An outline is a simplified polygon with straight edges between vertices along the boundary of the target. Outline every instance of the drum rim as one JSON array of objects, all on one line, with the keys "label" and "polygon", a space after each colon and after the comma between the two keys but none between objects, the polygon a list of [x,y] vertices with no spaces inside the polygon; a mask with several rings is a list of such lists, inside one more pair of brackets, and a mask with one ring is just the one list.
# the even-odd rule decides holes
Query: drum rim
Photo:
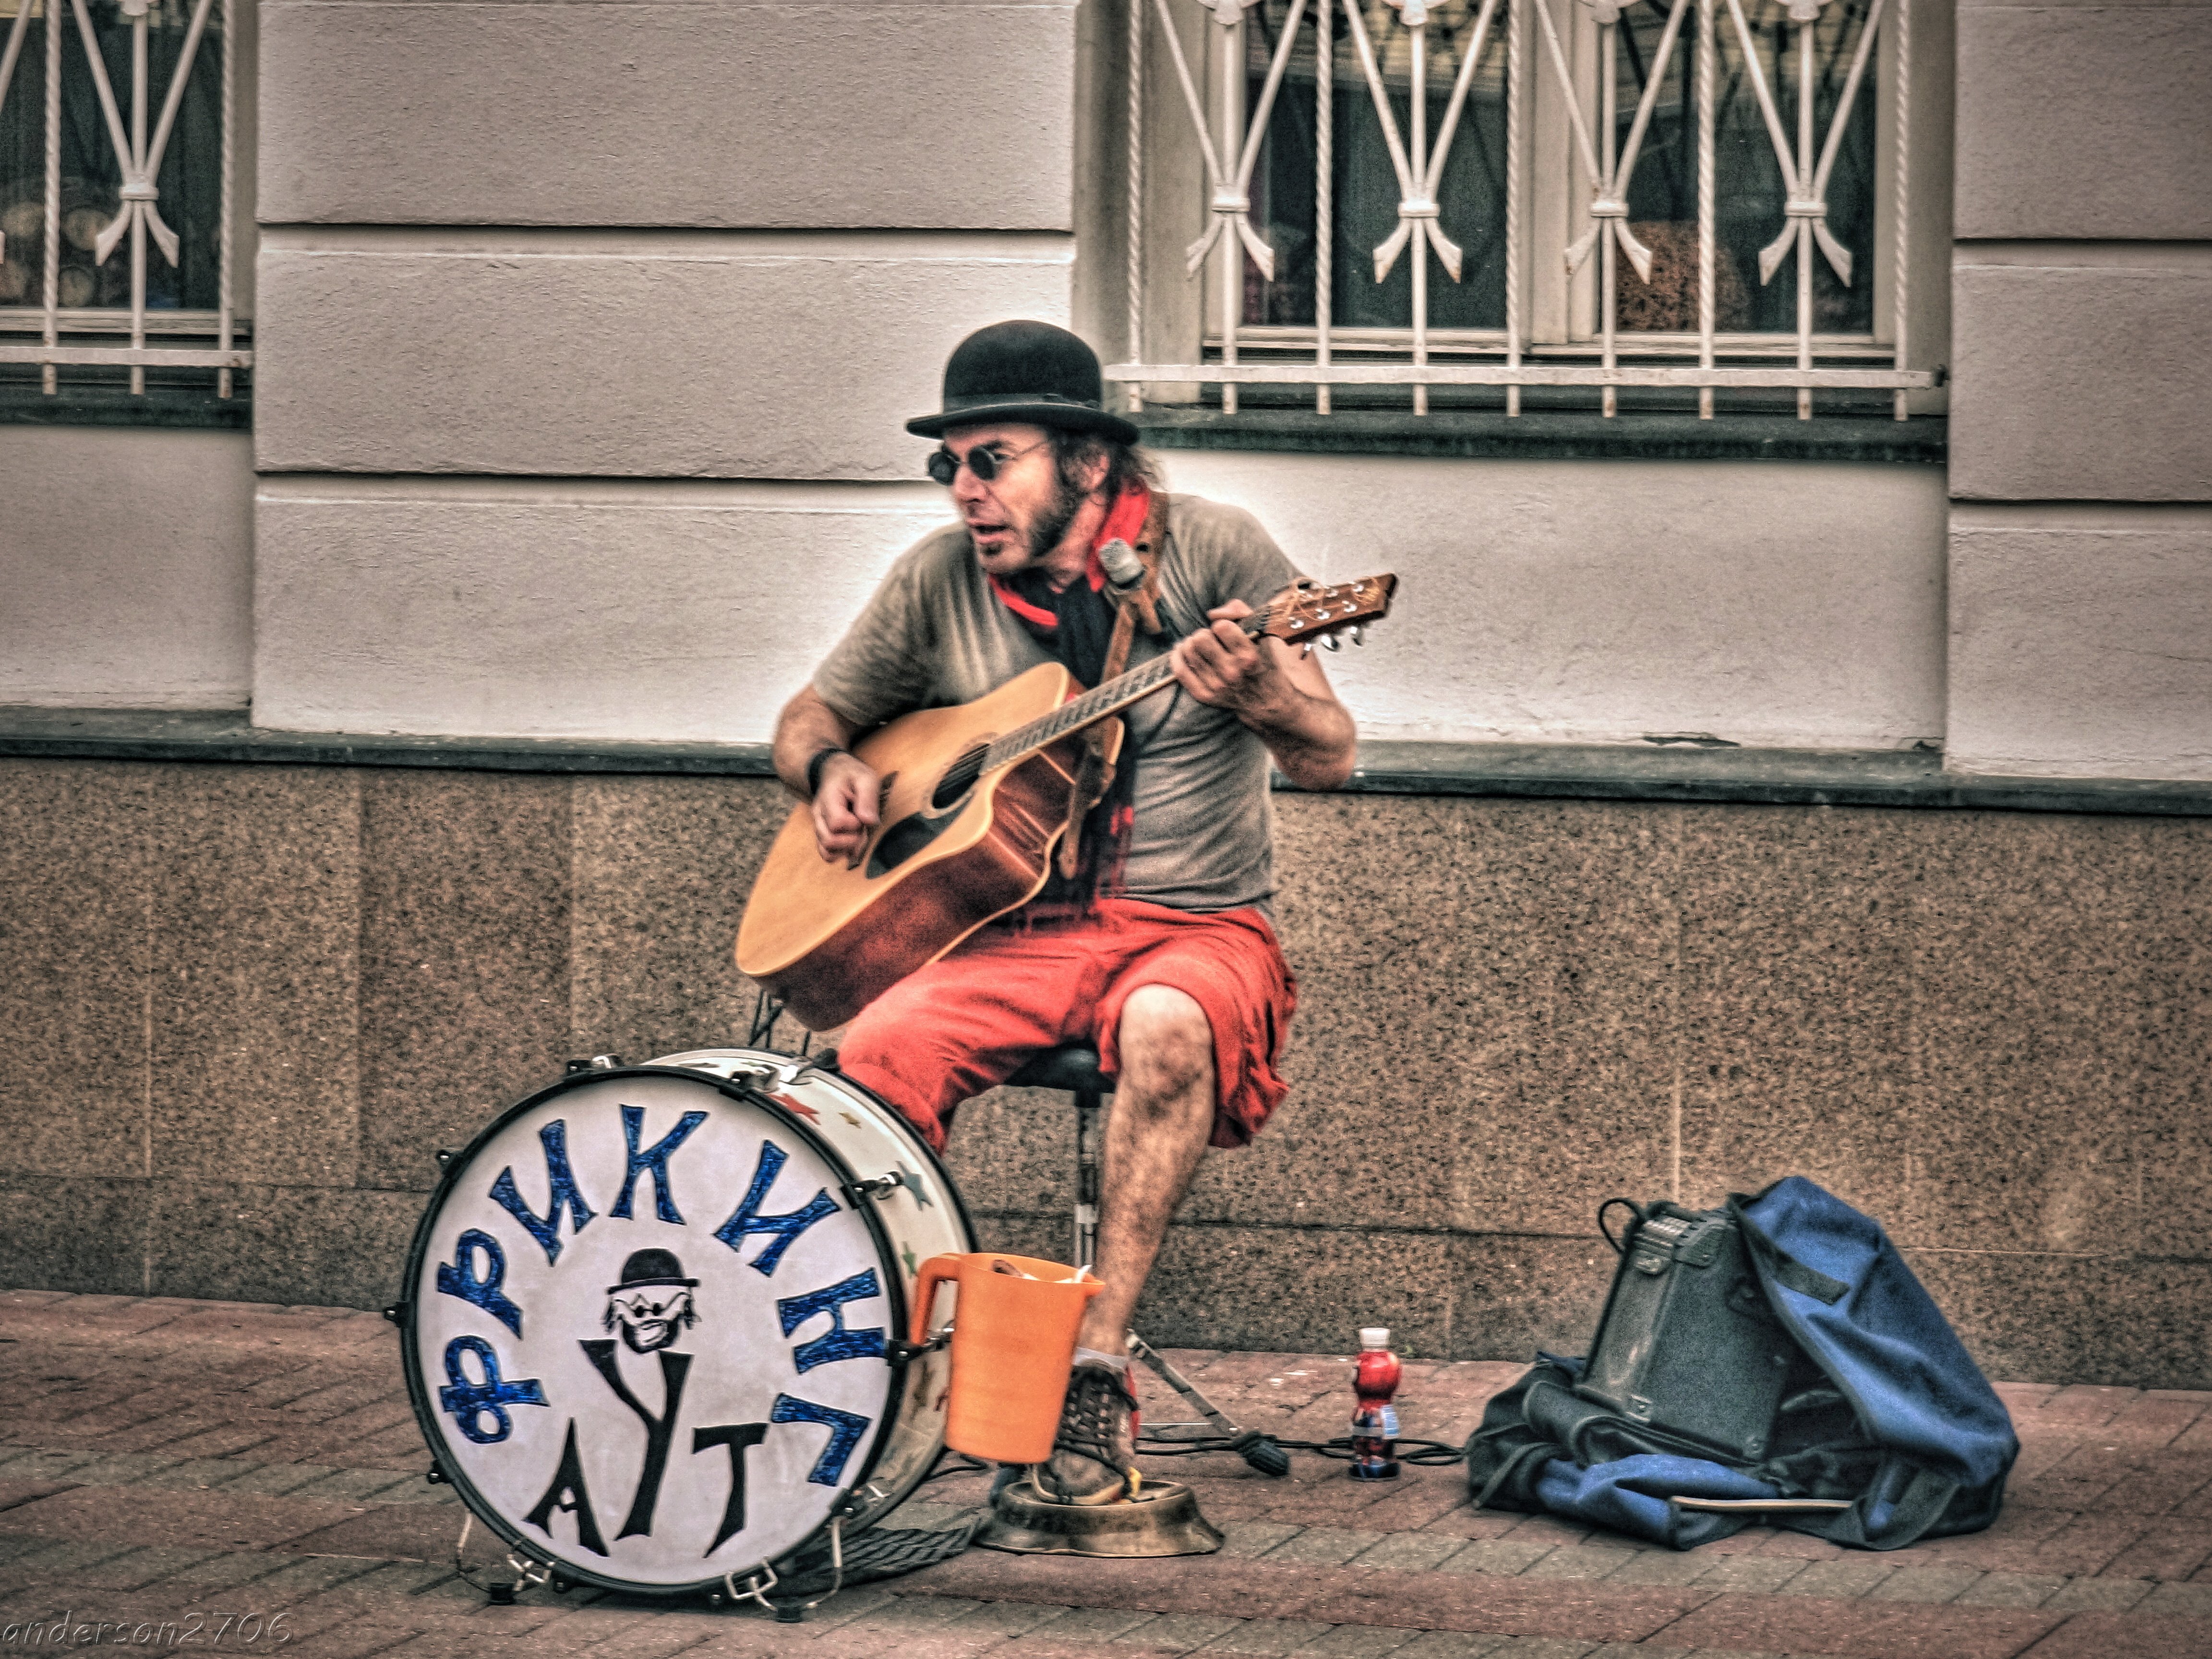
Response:
[{"label": "drum rim", "polygon": [[[590,1084],[635,1077],[672,1077],[698,1083],[765,1109],[805,1142],[836,1173],[848,1206],[862,1218],[882,1262],[896,1262],[890,1236],[873,1204],[854,1199],[857,1174],[837,1150],[808,1125],[748,1081],[724,1079],[690,1066],[635,1065],[573,1071],[501,1110],[459,1149],[441,1157],[441,1178],[429,1194],[410,1242],[397,1308],[404,1371],[410,1404],[435,1470],[471,1514],[512,1550],[564,1581],[629,1594],[679,1596],[720,1590],[732,1575],[728,1571],[681,1583],[653,1583],[620,1578],[550,1555],[489,1504],[464,1472],[441,1455],[445,1439],[423,1381],[415,1316],[417,1298],[428,1259],[434,1219],[474,1156],[514,1120],[557,1096]],[[866,1486],[891,1437],[902,1404],[904,1366],[893,1363],[885,1406],[861,1468],[841,1492],[832,1516]],[[906,1286],[900,1273],[886,1269],[886,1297],[892,1313],[891,1334],[902,1338],[908,1328]],[[805,1549],[817,1534],[811,1534],[778,1559]],[[974,1237],[964,1205],[955,1197],[962,1223]],[[749,1577],[772,1563],[764,1561],[747,1570]]]},{"label": "drum rim", "polygon": [[[937,1191],[948,1195],[962,1231],[972,1249],[976,1243],[975,1223],[963,1196],[951,1178],[941,1157],[890,1101],[834,1066],[824,1066],[814,1062],[819,1058],[756,1048],[685,1049],[678,1053],[771,1055],[800,1063],[801,1072],[810,1068],[844,1087],[857,1091],[878,1105],[904,1136],[908,1144],[927,1161],[928,1172],[937,1177]],[[623,1069],[694,1073],[695,1067],[666,1064],[665,1060]]]}]

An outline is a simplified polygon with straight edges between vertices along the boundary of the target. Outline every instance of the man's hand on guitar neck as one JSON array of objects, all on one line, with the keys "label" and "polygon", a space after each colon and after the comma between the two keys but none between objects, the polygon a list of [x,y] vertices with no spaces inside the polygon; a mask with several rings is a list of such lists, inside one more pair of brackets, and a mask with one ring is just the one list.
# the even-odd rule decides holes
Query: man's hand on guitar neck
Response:
[{"label": "man's hand on guitar neck", "polygon": [[[882,782],[873,769],[845,750],[859,732],[808,686],[793,697],[781,714],[774,743],[774,762],[781,780],[802,799],[810,799],[817,851],[825,861],[853,861],[878,822]],[[809,768],[814,769],[814,792],[809,796]]]},{"label": "man's hand on guitar neck", "polygon": [[1172,653],[1174,672],[1182,686],[1200,702],[1228,709],[1262,739],[1279,770],[1301,789],[1328,790],[1342,787],[1353,769],[1356,732],[1351,716],[1339,702],[1318,661],[1271,638],[1251,639],[1235,623],[1253,613],[1249,605],[1234,600],[1210,611],[1211,627],[1179,641]]}]

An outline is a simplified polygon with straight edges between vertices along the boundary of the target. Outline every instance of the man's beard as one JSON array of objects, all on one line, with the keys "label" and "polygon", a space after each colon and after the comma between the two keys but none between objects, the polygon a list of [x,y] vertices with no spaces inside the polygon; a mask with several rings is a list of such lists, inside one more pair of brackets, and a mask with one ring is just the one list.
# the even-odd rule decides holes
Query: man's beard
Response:
[{"label": "man's beard", "polygon": [[1050,506],[1029,531],[1028,538],[1029,566],[1041,564],[1058,546],[1083,504],[1085,494],[1063,477],[1057,478],[1054,497]]}]

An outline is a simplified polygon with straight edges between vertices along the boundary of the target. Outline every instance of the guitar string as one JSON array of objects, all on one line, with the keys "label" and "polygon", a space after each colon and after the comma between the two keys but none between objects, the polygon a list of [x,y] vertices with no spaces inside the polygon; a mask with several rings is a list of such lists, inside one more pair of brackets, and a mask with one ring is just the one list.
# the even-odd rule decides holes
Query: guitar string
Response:
[{"label": "guitar string", "polygon": [[[1151,694],[1172,676],[1172,658],[1164,654],[1066,703],[1053,714],[1028,724],[988,746],[976,775],[1010,764],[1054,741],[1070,730],[1088,724]],[[1249,637],[1255,637],[1267,626],[1267,614],[1263,612],[1239,621],[1237,626]]]},{"label": "guitar string", "polygon": [[[1130,671],[1060,705],[1054,713],[1029,723],[985,747],[970,750],[957,758],[943,775],[934,793],[934,805],[945,805],[972,786],[984,773],[1010,765],[1064,736],[1151,695],[1172,677],[1172,658],[1164,654],[1138,669]],[[1275,611],[1273,605],[1236,623],[1249,638],[1264,634]],[[1338,589],[1315,596],[1324,601],[1316,621],[1327,617],[1328,602],[1338,596]]]}]

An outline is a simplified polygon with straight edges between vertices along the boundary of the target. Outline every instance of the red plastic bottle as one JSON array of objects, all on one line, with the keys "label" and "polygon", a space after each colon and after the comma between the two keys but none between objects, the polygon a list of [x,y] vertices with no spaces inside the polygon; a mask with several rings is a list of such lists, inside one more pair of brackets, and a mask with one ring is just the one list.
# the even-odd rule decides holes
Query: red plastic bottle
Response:
[{"label": "red plastic bottle", "polygon": [[1395,1448],[1400,1424],[1392,1401],[1402,1376],[1399,1358],[1389,1348],[1390,1332],[1387,1328],[1363,1328],[1359,1333],[1362,1349],[1358,1359],[1354,1384],[1359,1403],[1351,1429],[1353,1455],[1349,1473],[1354,1480],[1374,1480],[1396,1478],[1401,1471]]}]

